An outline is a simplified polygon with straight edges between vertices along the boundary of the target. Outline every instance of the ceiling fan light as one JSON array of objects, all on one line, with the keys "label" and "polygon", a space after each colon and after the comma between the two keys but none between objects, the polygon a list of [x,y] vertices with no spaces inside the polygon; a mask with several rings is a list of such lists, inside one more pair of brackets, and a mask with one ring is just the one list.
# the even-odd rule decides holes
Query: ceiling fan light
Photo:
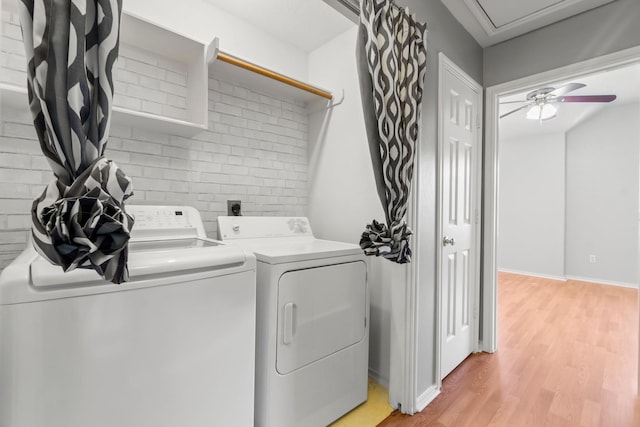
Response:
[{"label": "ceiling fan light", "polygon": [[534,105],[528,110],[526,114],[526,118],[530,120],[538,120],[541,112],[541,107],[538,105]]},{"label": "ceiling fan light", "polygon": [[540,119],[545,120],[550,119],[555,117],[557,110],[557,109],[554,105],[550,104],[544,104],[542,107],[541,115]]},{"label": "ceiling fan light", "polygon": [[554,118],[558,108],[551,104],[546,103],[539,105],[534,105],[527,111],[526,118],[532,120],[546,120]]}]

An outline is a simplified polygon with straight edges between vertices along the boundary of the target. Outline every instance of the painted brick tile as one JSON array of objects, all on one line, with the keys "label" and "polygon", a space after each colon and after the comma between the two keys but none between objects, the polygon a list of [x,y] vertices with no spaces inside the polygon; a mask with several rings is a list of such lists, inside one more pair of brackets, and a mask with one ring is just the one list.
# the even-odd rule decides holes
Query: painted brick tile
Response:
[{"label": "painted brick tile", "polygon": [[[226,213],[226,200],[242,199],[244,215],[305,215],[307,207],[307,162],[308,117],[303,106],[209,77],[209,129],[187,138],[119,124],[112,123],[106,155],[115,161],[133,180],[134,194],[128,203],[187,204],[201,210],[208,236],[216,237],[216,216]],[[27,243],[32,198],[41,193],[53,176],[40,150],[28,111],[3,111],[0,123],[0,269],[16,256]],[[116,104],[128,108],[150,110],[175,117],[186,109],[186,70],[178,64],[170,64],[161,59],[141,55],[137,58],[122,56],[116,86]],[[0,52],[1,81],[12,70],[19,76],[10,77],[24,82],[24,72],[13,70],[19,63],[7,53]]]}]

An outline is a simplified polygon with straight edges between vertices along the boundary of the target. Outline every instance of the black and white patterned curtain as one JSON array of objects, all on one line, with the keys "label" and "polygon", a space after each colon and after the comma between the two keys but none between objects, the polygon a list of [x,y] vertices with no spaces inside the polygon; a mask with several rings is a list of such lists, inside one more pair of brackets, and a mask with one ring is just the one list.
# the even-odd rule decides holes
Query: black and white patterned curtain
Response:
[{"label": "black and white patterned curtain", "polygon": [[28,89],[29,102],[41,148],[56,176],[32,205],[32,234],[34,246],[40,254],[54,264],[60,265],[65,272],[78,268],[92,268],[108,281],[119,283],[128,280],[127,258],[129,233],[134,221],[124,210],[124,202],[132,193],[131,179],[116,164],[104,157],[110,124],[114,88],[112,72],[118,56],[120,19],[122,0],[21,0],[21,24],[27,59]]},{"label": "black and white patterned curtain", "polygon": [[357,49],[358,70],[365,124],[378,195],[385,211],[386,223],[373,220],[362,234],[360,244],[366,255],[382,256],[397,263],[410,262],[411,252],[409,245],[410,230],[404,221],[411,187],[416,144],[419,136],[419,126],[426,62],[426,25],[418,22],[408,12],[394,5],[388,0],[360,0],[360,22]]}]

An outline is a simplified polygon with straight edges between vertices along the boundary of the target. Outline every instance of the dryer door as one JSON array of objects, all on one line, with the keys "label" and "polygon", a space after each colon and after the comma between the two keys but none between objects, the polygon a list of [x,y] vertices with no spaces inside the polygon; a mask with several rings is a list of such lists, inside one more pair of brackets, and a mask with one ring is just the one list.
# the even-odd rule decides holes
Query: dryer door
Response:
[{"label": "dryer door", "polygon": [[285,272],[281,277],[278,286],[278,323],[276,365],[278,373],[285,374],[339,351],[363,339],[365,335],[366,309],[367,300],[366,287],[366,266],[364,262],[359,261]]}]

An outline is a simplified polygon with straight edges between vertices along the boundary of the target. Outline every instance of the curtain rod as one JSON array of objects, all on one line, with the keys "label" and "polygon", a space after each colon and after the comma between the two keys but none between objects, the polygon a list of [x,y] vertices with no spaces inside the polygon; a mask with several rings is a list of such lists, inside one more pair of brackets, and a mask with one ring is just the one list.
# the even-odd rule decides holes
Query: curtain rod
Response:
[{"label": "curtain rod", "polygon": [[351,12],[359,16],[360,10],[358,2],[354,2],[347,0],[335,0]]},{"label": "curtain rod", "polygon": [[[358,16],[359,16],[360,12],[359,3],[357,0],[353,1],[354,0],[335,0],[335,1],[343,6],[348,10],[354,14]],[[403,9],[402,7],[395,4],[394,0],[390,0],[389,3],[392,7],[399,9]]]},{"label": "curtain rod", "polygon": [[220,51],[217,51],[217,59],[230,64],[281,82],[330,100],[333,99],[333,95],[329,92],[320,89],[286,76],[251,63]]}]

